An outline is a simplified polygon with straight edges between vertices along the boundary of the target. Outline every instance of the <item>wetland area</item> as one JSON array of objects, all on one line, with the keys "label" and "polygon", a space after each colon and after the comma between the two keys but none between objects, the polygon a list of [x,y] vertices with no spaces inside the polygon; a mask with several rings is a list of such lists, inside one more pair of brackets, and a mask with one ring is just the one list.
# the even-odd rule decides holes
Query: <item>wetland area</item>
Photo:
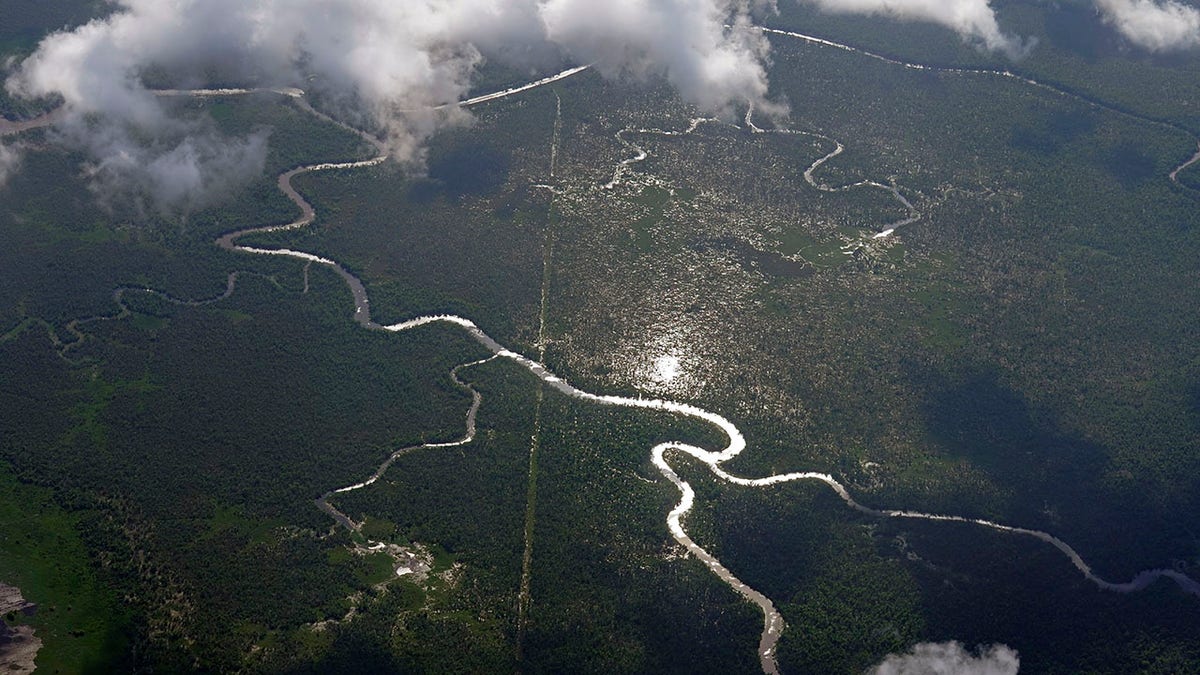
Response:
[{"label": "wetland area", "polygon": [[[528,72],[484,62],[462,102],[407,109],[403,130],[348,115],[317,81],[238,87],[145,73],[154,106],[262,150],[261,171],[181,210],[162,209],[152,192],[106,193],[104,166],[71,142],[71,112],[0,97],[0,244],[0,403],[7,412],[0,424],[0,581],[21,588],[6,622],[47,672],[129,669],[277,672],[864,672],[903,659],[956,659],[1021,672],[1187,672],[1200,667],[1200,538],[1200,267],[1200,121],[1185,103],[1200,94],[1200,60],[1137,53],[1096,23],[1087,46],[1054,31],[1071,8],[1016,1],[997,3],[999,16],[1039,41],[1016,62],[923,23],[831,14],[793,3],[746,32],[771,41],[768,102],[787,101],[790,113],[742,101],[717,112],[689,103],[677,81],[614,75],[602,60]],[[10,17],[0,45],[27,54],[40,30]],[[422,139],[416,166],[396,149],[426,118],[448,125]]]}]

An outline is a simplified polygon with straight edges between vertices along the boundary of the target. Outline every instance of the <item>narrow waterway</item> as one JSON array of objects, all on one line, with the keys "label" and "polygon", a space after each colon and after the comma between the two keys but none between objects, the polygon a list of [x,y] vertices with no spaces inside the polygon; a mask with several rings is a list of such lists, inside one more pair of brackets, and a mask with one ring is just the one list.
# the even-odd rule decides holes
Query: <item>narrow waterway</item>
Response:
[{"label": "narrow waterway", "polygon": [[[849,507],[873,517],[968,523],[1001,532],[1032,537],[1056,547],[1085,577],[1102,589],[1121,593],[1141,590],[1160,579],[1173,581],[1186,593],[1200,596],[1200,582],[1170,568],[1142,571],[1126,582],[1112,582],[1097,576],[1072,547],[1049,533],[978,519],[901,510],[876,509],[857,503],[842,484],[827,473],[797,472],[758,478],[737,477],[720,466],[742,453],[748,444],[738,428],[723,416],[689,404],[663,400],[594,394],[578,388],[555,375],[540,362],[505,348],[469,319],[452,315],[424,316],[385,326],[372,320],[368,294],[363,283],[334,260],[306,252],[282,248],[261,248],[237,243],[248,235],[304,228],[317,218],[313,207],[292,185],[293,177],[315,171],[348,170],[378,165],[389,159],[383,142],[352,128],[380,152],[366,160],[308,165],[287,171],[278,177],[278,188],[300,209],[300,216],[290,224],[254,227],[222,235],[215,243],[226,251],[257,255],[282,256],[329,267],[345,281],[353,296],[353,320],[366,329],[400,333],[438,322],[459,327],[493,355],[487,359],[457,366],[450,374],[455,383],[473,394],[463,437],[453,442],[413,446],[393,452],[368,478],[356,484],[331,490],[316,500],[318,506],[340,524],[355,531],[360,526],[329,503],[338,494],[361,489],[376,482],[399,456],[418,449],[462,446],[474,440],[476,415],[482,403],[482,396],[459,377],[460,370],[497,358],[507,359],[528,370],[550,389],[578,400],[596,404],[659,411],[699,420],[719,428],[728,440],[724,447],[713,451],[680,442],[665,442],[650,449],[653,462],[662,475],[680,491],[680,500],[666,518],[671,536],[733,589],[760,608],[765,618],[758,649],[763,672],[777,673],[776,647],[786,625],[771,599],[742,582],[716,558],[692,540],[685,529],[685,519],[695,504],[695,490],[674,471],[669,460],[673,453],[684,453],[706,464],[717,478],[734,485],[759,488],[800,480],[817,480],[831,487]],[[867,186],[888,190],[914,214],[876,236],[884,236],[919,216],[895,186],[866,181],[843,187],[823,186],[812,174],[844,150],[840,143],[833,141],[837,148],[810,166],[804,177],[814,188],[831,191]],[[472,105],[511,96],[582,72],[587,66],[571,69],[536,82],[465,101],[459,105]],[[830,41],[779,31],[767,31],[855,52],[909,68],[932,69],[927,66],[902,63]],[[68,328],[82,341],[78,326],[87,321],[118,318],[128,313],[122,296],[130,291],[158,293],[148,288],[121,288],[113,293],[122,313],[109,317],[94,317],[76,321]],[[239,95],[263,90],[233,89],[225,90],[163,91],[159,95],[218,96]],[[620,164],[607,188],[619,186],[623,169],[646,158],[645,150],[617,136],[637,154]],[[309,106],[298,89],[269,89],[276,94],[293,97],[310,113],[345,127]],[[191,305],[219,301],[235,291],[236,273],[230,275],[225,294],[202,301],[184,301],[157,293],[172,302]],[[1003,72],[938,69],[945,72],[984,73],[1016,78],[1028,84],[1057,91],[1040,83]],[[22,124],[21,131],[53,124],[58,111]],[[1178,173],[1200,159],[1200,153],[1169,175],[1174,182]],[[660,133],[687,134],[709,119],[695,119],[686,131]]]}]

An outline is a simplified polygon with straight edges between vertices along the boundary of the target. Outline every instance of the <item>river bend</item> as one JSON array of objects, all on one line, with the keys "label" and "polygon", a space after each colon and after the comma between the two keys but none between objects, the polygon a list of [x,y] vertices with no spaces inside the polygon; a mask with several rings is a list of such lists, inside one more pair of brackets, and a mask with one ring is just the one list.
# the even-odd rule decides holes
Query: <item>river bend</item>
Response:
[{"label": "river bend", "polygon": [[[455,383],[473,394],[463,437],[456,441],[407,447],[390,454],[371,476],[358,483],[329,491],[316,500],[317,506],[343,526],[356,530],[359,525],[328,503],[335,495],[363,488],[377,481],[399,456],[416,449],[461,446],[474,440],[476,414],[483,400],[480,394],[459,378],[459,370],[500,357],[521,366],[559,393],[581,401],[602,405],[660,411],[700,420],[720,429],[728,441],[723,448],[711,450],[680,442],[664,442],[650,449],[652,461],[661,474],[680,492],[680,500],[667,516],[667,526],[673,538],[729,586],[763,611],[764,621],[758,651],[763,672],[779,673],[775,650],[786,624],[769,597],[748,586],[688,535],[684,520],[695,504],[695,491],[672,467],[667,457],[672,453],[685,453],[706,465],[718,479],[734,485],[759,488],[805,479],[825,483],[850,507],[871,517],[967,523],[1005,533],[1032,537],[1055,547],[1090,581],[1103,590],[1126,593],[1141,590],[1162,578],[1174,582],[1185,592],[1200,597],[1200,582],[1173,569],[1154,569],[1140,572],[1127,582],[1114,582],[1098,576],[1070,545],[1049,533],[976,518],[867,507],[856,501],[842,483],[828,473],[796,472],[757,478],[740,477],[726,471],[721,465],[743,453],[748,443],[739,429],[725,417],[693,405],[664,400],[596,394],[582,390],[551,372],[544,364],[504,347],[468,318],[448,314],[423,316],[387,326],[372,321],[368,294],[363,283],[335,260],[310,253],[284,248],[262,248],[237,243],[248,235],[304,228],[316,220],[315,208],[292,186],[292,178],[305,173],[333,170],[350,170],[383,164],[388,158],[385,145],[374,137],[332,119],[308,105],[300,89],[264,89],[173,90],[157,92],[163,96],[224,96],[266,91],[293,98],[308,112],[357,133],[379,151],[376,156],[363,160],[314,164],[292,169],[278,176],[278,188],[300,209],[300,216],[290,224],[253,227],[220,236],[215,243],[224,250],[245,254],[290,257],[311,264],[325,265],[339,275],[351,290],[354,305],[353,320],[366,329],[399,333],[439,322],[460,328],[493,355],[482,361],[459,365],[450,374]],[[838,43],[790,32],[762,29],[768,32],[845,50],[905,67],[968,74],[984,74],[1015,78],[1035,87],[1072,95],[1008,72],[940,69],[897,61]],[[77,326],[86,321],[119,318],[127,313],[122,295],[130,290],[155,293],[172,302],[187,305],[207,304],[227,297],[235,290],[236,272],[229,277],[226,292],[215,298],[197,301],[179,300],[150,289],[118,288],[113,295],[122,312],[112,317],[94,317],[73,322],[70,331],[83,340]],[[813,163],[805,173],[805,180],[818,189],[832,191],[868,186],[888,190],[910,209],[913,220],[919,216],[896,187],[865,181],[840,188],[819,184],[812,174],[844,150],[835,140],[836,149]],[[464,106],[505,98],[579,73],[587,67],[574,68],[536,82],[460,102]],[[33,121],[0,123],[0,134],[16,133],[53,124],[60,114],[57,110]],[[616,187],[623,168],[645,159],[645,150],[626,142],[638,151],[635,157],[623,162],[606,188]],[[1170,179],[1200,159],[1200,153],[1171,173]],[[699,119],[685,131],[664,133],[689,133],[706,120]],[[1139,118],[1151,123],[1170,126],[1154,120]],[[891,229],[913,221],[896,222]],[[760,133],[748,116],[747,124]]]},{"label": "river bend", "polygon": [[[299,208],[302,216],[290,224],[258,227],[226,234],[216,241],[225,250],[262,255],[281,255],[328,266],[344,279],[354,295],[354,320],[367,329],[399,333],[436,323],[458,326],[496,358],[505,358],[523,367],[555,391],[575,399],[595,404],[660,411],[700,420],[719,428],[728,440],[726,446],[715,451],[680,442],[665,442],[650,449],[654,466],[680,491],[681,499],[666,519],[672,537],[732,588],[759,607],[765,616],[758,652],[764,673],[779,673],[775,652],[785,623],[771,599],[746,584],[689,536],[683,522],[695,503],[695,490],[675,472],[668,460],[669,452],[682,452],[704,463],[720,480],[737,485],[760,488],[800,480],[817,480],[831,487],[850,508],[874,517],[969,523],[1001,532],[1029,536],[1055,546],[1085,577],[1102,589],[1117,592],[1140,591],[1161,578],[1175,582],[1183,591],[1200,597],[1200,582],[1172,569],[1155,569],[1141,572],[1128,582],[1114,582],[1098,577],[1070,545],[1046,532],[966,517],[867,507],[854,500],[844,485],[827,473],[797,472],[758,478],[743,478],[727,472],[721,465],[741,454],[747,447],[746,439],[734,424],[721,415],[690,404],[657,399],[596,394],[578,388],[550,371],[544,364],[504,347],[468,318],[446,314],[422,316],[386,326],[371,319],[368,293],[361,281],[334,260],[287,248],[269,249],[241,245],[236,242],[247,235],[306,227],[317,216],[311,204],[290,185],[293,177],[307,172],[373,166],[386,160],[384,155],[362,161],[318,164],[294,169],[279,176],[279,187]],[[417,448],[438,446],[426,445],[406,448],[391,454],[373,475],[360,483],[328,492],[317,501],[321,508],[347,527],[355,528],[354,522],[327,503],[335,495],[364,487],[376,481],[399,455]],[[473,401],[467,416],[467,432],[461,440],[444,445],[455,446],[466,444],[474,437],[474,417],[482,398],[472,388]],[[837,154],[836,150],[812,167],[810,171]],[[703,120],[696,120],[684,133],[694,130]],[[451,376],[463,387],[456,370]]]}]

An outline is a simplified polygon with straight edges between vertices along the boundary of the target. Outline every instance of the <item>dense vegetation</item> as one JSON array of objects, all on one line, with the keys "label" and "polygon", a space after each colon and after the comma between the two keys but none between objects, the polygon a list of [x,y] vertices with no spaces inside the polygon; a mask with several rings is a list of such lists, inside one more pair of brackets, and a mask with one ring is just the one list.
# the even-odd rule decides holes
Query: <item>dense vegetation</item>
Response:
[{"label": "dense vegetation", "polygon": [[1113,27],[1104,22],[1090,0],[1067,0],[1051,4],[1030,0],[991,0],[1004,32],[1024,39],[1031,47],[1027,55],[1014,63],[1002,54],[984,52],[952,36],[945,28],[921,22],[897,22],[880,31],[879,22],[868,17],[820,13],[804,3],[779,2],[780,16],[768,22],[771,26],[828,38],[898,59],[940,66],[1010,70],[1128,111],[1179,124],[1195,132],[1200,131],[1200,119],[1190,105],[1200,87],[1200,67],[1191,51],[1157,54],[1132,48]]},{"label": "dense vegetation", "polygon": [[[822,15],[785,3],[777,23],[919,62],[1019,70],[1082,95],[1070,98],[997,77],[912,71],[840,51],[775,37],[774,92],[794,109],[772,134],[714,121],[680,136],[694,114],[659,83],[610,83],[590,73],[477,109],[475,124],[434,138],[423,177],[384,167],[306,175],[295,181],[320,214],[316,227],[252,238],[335,258],[364,280],[381,323],[439,311],[461,314],[590,391],[671,397],[721,412],[740,426],[752,445],[729,469],[747,477],[802,469],[832,472],[865,504],[977,516],[1049,531],[1073,544],[1102,577],[1123,581],[1142,568],[1170,565],[1195,575],[1200,564],[1200,316],[1198,166],[1171,185],[1165,175],[1193,153],[1195,62],[1130,55],[1104,26],[1069,34],[1081,4],[996,3],[1017,32],[1041,38],[1028,60],[1014,66],[965,46],[940,28]],[[295,217],[273,176],[297,164],[364,156],[361,141],[275,95],[177,102],[230,135],[271,129],[265,174],[220,206],[187,215],[157,216],[118,198],[101,208],[73,153],[41,141],[0,193],[0,516],[0,576],[45,608],[32,621],[47,641],[38,664],[48,669],[313,671],[754,672],[760,614],[673,543],[664,520],[679,496],[649,462],[649,447],[667,438],[720,447],[716,430],[663,415],[589,406],[547,390],[508,361],[460,371],[485,398],[473,444],[408,451],[375,486],[333,498],[364,532],[345,533],[311,504],[324,491],[360,481],[397,448],[460,438],[470,396],[447,377],[452,367],[484,355],[461,331],[435,325],[400,335],[366,332],[350,321],[350,292],[324,267],[224,252],[211,244],[219,233]],[[717,483],[701,464],[670,457],[700,494],[688,530],[744,580],[773,598],[789,624],[778,654],[787,672],[857,672],[919,641],[1003,642],[1019,650],[1026,672],[1188,672],[1200,667],[1192,627],[1200,605],[1165,582],[1133,596],[1100,592],[1046,544],[966,526],[866,519],[818,483],[753,490]],[[923,217],[886,239],[871,236],[908,212],[884,189],[825,192],[808,185],[803,172],[835,147],[847,150],[814,173],[821,186],[893,181]],[[429,575],[396,578],[389,556],[363,552],[364,537],[428,552]],[[219,302],[189,308],[137,290],[114,302],[116,287],[155,288],[180,299],[218,298],[236,271],[235,292]],[[7,51],[28,49],[21,22],[1,23]],[[518,611],[525,548],[532,547],[526,624]],[[630,156],[621,138],[648,151],[607,190],[619,162]],[[486,81],[508,85],[523,74],[493,67]],[[553,180],[549,159],[560,105],[561,131]],[[674,378],[655,370],[660,356],[679,359]],[[38,14],[29,27],[83,19]],[[32,3],[10,3],[2,12],[35,12]]]},{"label": "dense vegetation", "polygon": [[[0,526],[4,555],[0,556],[0,578],[19,586],[24,594],[39,599],[36,613],[37,637],[44,642],[44,654],[38,662],[40,668],[50,672],[82,672],[110,667],[124,661],[126,647],[121,632],[128,618],[120,609],[112,590],[100,582],[77,528],[87,521],[88,514],[70,513],[54,501],[49,490],[18,482],[6,468],[0,475]],[[27,617],[9,616],[6,621],[29,621]]]}]

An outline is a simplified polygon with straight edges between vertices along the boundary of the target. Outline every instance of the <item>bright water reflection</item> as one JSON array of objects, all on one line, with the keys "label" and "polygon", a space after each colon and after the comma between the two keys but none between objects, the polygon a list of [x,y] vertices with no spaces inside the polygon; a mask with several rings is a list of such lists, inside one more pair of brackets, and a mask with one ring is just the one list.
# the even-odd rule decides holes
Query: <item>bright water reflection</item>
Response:
[{"label": "bright water reflection", "polygon": [[679,375],[681,366],[679,358],[672,355],[664,355],[655,359],[653,364],[654,370],[652,377],[662,383],[669,383],[676,379]]}]

